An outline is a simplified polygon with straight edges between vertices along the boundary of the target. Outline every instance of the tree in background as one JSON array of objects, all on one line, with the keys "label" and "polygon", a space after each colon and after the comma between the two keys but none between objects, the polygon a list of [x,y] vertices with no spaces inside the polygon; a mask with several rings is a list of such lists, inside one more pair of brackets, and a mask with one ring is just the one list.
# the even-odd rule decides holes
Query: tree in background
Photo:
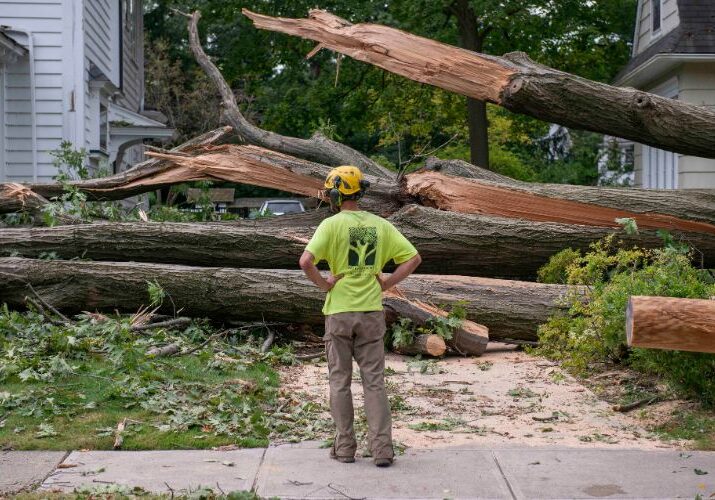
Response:
[{"label": "tree in background", "polygon": [[[198,8],[202,11],[201,34],[206,48],[237,95],[245,115],[261,126],[283,134],[306,137],[318,130],[395,168],[408,169],[419,165],[428,154],[453,157],[490,165],[490,169],[523,179],[595,183],[600,135],[572,131],[572,147],[559,159],[550,158],[543,139],[548,136],[549,124],[480,103],[471,103],[465,120],[465,98],[405,79],[360,62],[324,50],[308,61],[304,57],[314,45],[302,39],[254,29],[239,10],[244,7],[274,16],[302,17],[317,4],[312,0],[227,2],[216,0],[154,0],[146,5],[147,42],[153,46],[162,40],[167,60],[178,67],[188,94],[198,84],[199,78],[187,46],[185,20],[171,13],[172,7],[186,12]],[[594,80],[609,81],[628,59],[637,0],[467,0],[358,0],[320,2],[318,6],[354,22],[378,22],[455,45],[469,46],[493,55],[521,49],[535,60]],[[199,119],[185,126],[197,127],[205,120]],[[200,96],[213,95],[213,90],[205,89]],[[154,71],[147,67],[148,80]]]}]

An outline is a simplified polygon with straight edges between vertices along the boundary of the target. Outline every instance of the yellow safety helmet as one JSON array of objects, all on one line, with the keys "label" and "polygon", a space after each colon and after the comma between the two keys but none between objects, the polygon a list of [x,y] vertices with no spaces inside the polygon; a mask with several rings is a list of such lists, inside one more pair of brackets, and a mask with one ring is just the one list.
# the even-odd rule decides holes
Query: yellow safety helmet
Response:
[{"label": "yellow safety helmet", "polygon": [[356,166],[340,166],[331,170],[326,179],[324,185],[327,190],[337,189],[343,196],[347,196],[355,194],[363,189],[363,176],[361,171]]}]

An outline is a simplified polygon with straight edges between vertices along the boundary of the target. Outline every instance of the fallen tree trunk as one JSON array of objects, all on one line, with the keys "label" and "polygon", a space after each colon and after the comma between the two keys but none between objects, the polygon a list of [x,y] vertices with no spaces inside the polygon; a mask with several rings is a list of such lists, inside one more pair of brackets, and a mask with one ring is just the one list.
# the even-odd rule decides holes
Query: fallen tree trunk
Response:
[{"label": "fallen tree trunk", "polygon": [[715,300],[704,300],[648,296],[632,296],[629,300],[626,313],[626,331],[628,346],[710,353],[715,353]]},{"label": "fallen tree trunk", "polygon": [[[77,261],[46,261],[10,257],[0,259],[0,303],[4,302],[13,307],[23,307],[28,282],[44,300],[69,314],[86,310],[134,312],[150,302],[147,287],[148,282],[158,283],[168,295],[159,312],[187,316],[246,321],[258,321],[268,316],[272,321],[320,325],[324,322],[321,312],[324,294],[309,282],[300,271],[193,267],[139,263],[108,263]],[[457,276],[412,275],[399,286],[409,300],[441,305],[464,304],[468,319],[486,326],[492,339],[513,339],[536,340],[536,330],[550,315],[563,308],[563,298],[569,289],[564,286]]]},{"label": "fallen tree trunk", "polygon": [[333,50],[419,82],[432,85],[482,101],[498,104],[512,111],[529,115],[545,121],[620,137],[687,155],[715,158],[715,112],[703,106],[698,106],[629,88],[616,87],[582,78],[535,63],[523,53],[512,53],[496,57],[469,51],[378,24],[354,24],[322,10],[311,10],[307,19],[277,18],[259,14],[243,9],[243,13],[251,19],[258,28],[299,36],[319,43],[311,55],[321,48]]},{"label": "fallen tree trunk", "polygon": [[[298,260],[318,224],[329,212],[322,210],[301,215],[231,223],[108,223],[50,227],[0,229],[0,255],[32,257],[53,253],[63,259],[82,258],[113,261],[131,261],[208,266],[221,265],[230,267],[296,269]],[[413,205],[402,209],[388,218],[416,247],[424,259],[419,273],[451,274],[519,279],[534,279],[538,270],[554,254],[567,247],[584,250],[592,243],[614,232],[609,228],[541,222],[454,213]],[[701,252],[703,257],[699,262],[707,267],[715,267],[715,236],[705,233],[678,233],[678,236]],[[624,246],[636,245],[653,248],[662,246],[662,239],[652,230],[646,230],[637,235],[618,235]]]}]

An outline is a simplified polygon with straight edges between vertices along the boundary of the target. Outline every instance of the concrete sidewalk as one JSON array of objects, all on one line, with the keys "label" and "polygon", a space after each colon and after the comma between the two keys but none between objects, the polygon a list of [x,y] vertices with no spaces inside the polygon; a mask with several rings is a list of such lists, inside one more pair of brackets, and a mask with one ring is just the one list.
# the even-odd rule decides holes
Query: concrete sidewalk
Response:
[{"label": "concrete sidewalk", "polygon": [[154,492],[189,491],[204,485],[216,491],[254,490],[263,497],[332,499],[361,498],[549,498],[697,498],[708,498],[715,493],[715,452],[686,452],[592,449],[520,448],[489,449],[463,448],[420,450],[409,450],[389,469],[374,468],[370,459],[359,459],[353,464],[342,464],[327,458],[328,450],[320,448],[316,442],[274,447],[220,452],[199,450],[179,451],[114,452],[108,451],[73,452],[63,460],[61,468],[55,468],[63,454],[39,452],[3,452],[0,461],[0,493],[14,491],[48,476],[39,487],[44,490],[68,492],[81,485],[105,485],[113,483],[141,487]]}]

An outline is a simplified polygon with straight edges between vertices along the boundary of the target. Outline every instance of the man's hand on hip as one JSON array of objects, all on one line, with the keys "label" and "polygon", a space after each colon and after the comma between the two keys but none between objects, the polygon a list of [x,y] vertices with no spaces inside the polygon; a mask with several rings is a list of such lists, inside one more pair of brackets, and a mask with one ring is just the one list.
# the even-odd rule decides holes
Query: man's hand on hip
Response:
[{"label": "man's hand on hip", "polygon": [[386,281],[388,280],[381,275],[383,274],[377,274],[376,277],[377,280],[380,285],[383,292],[388,290],[392,286]]},{"label": "man's hand on hip", "polygon": [[323,290],[323,291],[328,292],[332,289],[339,280],[343,278],[344,275],[341,275],[335,276],[331,273],[324,281],[325,283],[324,285],[319,287]]}]

